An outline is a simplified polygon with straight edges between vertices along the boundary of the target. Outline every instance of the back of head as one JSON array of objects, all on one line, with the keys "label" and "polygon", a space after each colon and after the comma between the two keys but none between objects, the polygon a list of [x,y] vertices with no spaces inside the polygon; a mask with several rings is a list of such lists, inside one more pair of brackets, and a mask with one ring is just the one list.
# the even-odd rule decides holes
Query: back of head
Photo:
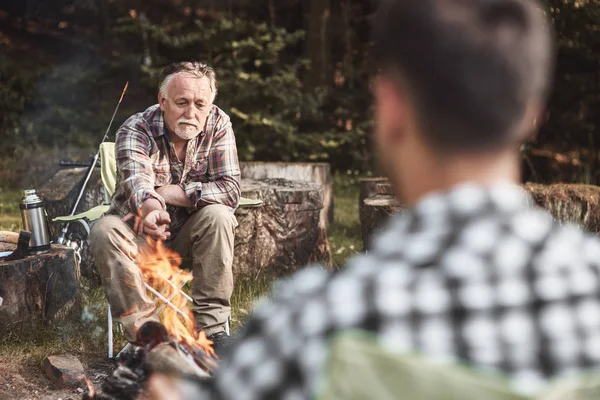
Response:
[{"label": "back of head", "polygon": [[374,17],[373,29],[375,53],[383,74],[393,77],[408,95],[416,112],[419,128],[429,145],[439,150],[450,151],[495,151],[515,145],[524,140],[533,127],[524,123],[529,112],[537,113],[543,107],[549,91],[553,57],[552,39],[544,11],[535,0],[382,0],[382,5]]}]

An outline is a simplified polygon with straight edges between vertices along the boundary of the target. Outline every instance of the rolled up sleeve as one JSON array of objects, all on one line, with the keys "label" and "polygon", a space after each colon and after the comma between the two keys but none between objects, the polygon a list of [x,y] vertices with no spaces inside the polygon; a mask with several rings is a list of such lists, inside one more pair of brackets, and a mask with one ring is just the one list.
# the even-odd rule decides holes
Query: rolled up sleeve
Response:
[{"label": "rolled up sleeve", "polygon": [[132,213],[137,213],[145,201],[152,198],[158,201],[163,209],[166,209],[165,200],[154,189],[155,177],[150,156],[151,144],[147,135],[136,129],[129,127],[124,124],[117,133],[115,148],[117,165],[119,170],[122,175],[121,184],[128,202],[129,207]]}]

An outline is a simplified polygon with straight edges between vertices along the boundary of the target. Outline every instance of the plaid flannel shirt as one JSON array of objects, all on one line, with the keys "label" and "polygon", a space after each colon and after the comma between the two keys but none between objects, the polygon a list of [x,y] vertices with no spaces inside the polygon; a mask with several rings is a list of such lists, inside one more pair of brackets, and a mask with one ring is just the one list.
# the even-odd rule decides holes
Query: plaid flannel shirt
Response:
[{"label": "plaid flannel shirt", "polygon": [[[131,212],[137,213],[145,201],[150,198],[158,200],[164,209],[168,211],[171,217],[170,232],[175,233],[187,219],[190,213],[207,205],[214,204],[221,204],[235,209],[239,203],[240,193],[240,172],[235,138],[229,116],[213,104],[205,128],[197,137],[189,141],[187,146],[185,160],[181,162],[177,158],[174,145],[170,140],[159,105],[153,105],[143,112],[131,116],[119,129],[116,136],[115,150],[118,174],[116,191],[113,196],[109,213],[123,216]],[[193,207],[189,209],[167,205],[155,188],[171,184],[181,185]]]},{"label": "plaid flannel shirt", "polygon": [[517,186],[503,184],[487,188],[466,184],[447,193],[428,195],[414,208],[392,219],[384,232],[376,238],[372,251],[352,260],[344,270],[331,275],[320,268],[307,268],[281,284],[274,296],[255,312],[227,356],[223,357],[216,377],[204,388],[212,392],[209,398],[242,400],[273,399],[299,400],[317,398],[321,380],[327,377],[328,340],[338,331],[358,329],[375,333],[391,351],[418,351],[437,360],[464,360],[481,369],[505,373],[519,390],[529,393],[538,391],[549,379],[600,366],[600,240],[572,225],[560,226],[546,211],[533,206],[531,198]]}]

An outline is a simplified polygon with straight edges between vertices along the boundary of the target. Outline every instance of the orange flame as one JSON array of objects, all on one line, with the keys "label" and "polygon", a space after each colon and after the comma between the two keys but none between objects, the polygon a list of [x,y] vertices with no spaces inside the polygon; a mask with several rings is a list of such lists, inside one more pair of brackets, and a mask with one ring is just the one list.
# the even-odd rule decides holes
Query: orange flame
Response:
[{"label": "orange flame", "polygon": [[88,392],[89,398],[94,398],[95,394],[95,391],[93,385],[87,376],[84,376],[84,378],[88,388]]},{"label": "orange flame", "polygon": [[[212,341],[208,340],[204,331],[198,332],[189,303],[188,297],[179,291],[194,278],[190,272],[180,269],[181,257],[175,252],[167,248],[162,241],[155,242],[148,237],[147,242],[154,251],[140,252],[138,256],[138,262],[147,284],[154,289],[149,290],[154,297],[162,297],[157,303],[157,310],[163,324],[171,336],[183,343],[199,348],[209,355],[216,358],[212,345]],[[166,303],[166,299],[170,304]]]}]

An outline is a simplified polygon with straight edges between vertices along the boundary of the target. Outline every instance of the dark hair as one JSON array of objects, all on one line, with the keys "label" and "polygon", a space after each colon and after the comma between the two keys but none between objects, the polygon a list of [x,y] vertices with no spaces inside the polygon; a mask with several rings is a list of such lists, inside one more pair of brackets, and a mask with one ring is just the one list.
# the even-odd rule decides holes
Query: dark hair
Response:
[{"label": "dark hair", "polygon": [[519,126],[531,101],[538,100],[543,107],[549,91],[553,59],[552,39],[544,13],[535,0],[383,0],[373,19],[374,52],[383,73],[398,77],[398,84],[404,84],[416,109],[418,121],[429,144],[440,150],[458,151],[475,150],[495,150],[516,144],[524,139],[526,134]]},{"label": "dark hair", "polygon": [[167,83],[168,79],[178,73],[183,72],[188,72],[199,77],[206,77],[209,79],[211,88],[213,93],[212,96],[213,101],[217,93],[217,80],[215,70],[208,65],[198,61],[187,61],[181,62],[173,63],[165,67],[161,72],[159,78],[159,84],[158,86],[159,92],[164,92],[165,81]]}]

